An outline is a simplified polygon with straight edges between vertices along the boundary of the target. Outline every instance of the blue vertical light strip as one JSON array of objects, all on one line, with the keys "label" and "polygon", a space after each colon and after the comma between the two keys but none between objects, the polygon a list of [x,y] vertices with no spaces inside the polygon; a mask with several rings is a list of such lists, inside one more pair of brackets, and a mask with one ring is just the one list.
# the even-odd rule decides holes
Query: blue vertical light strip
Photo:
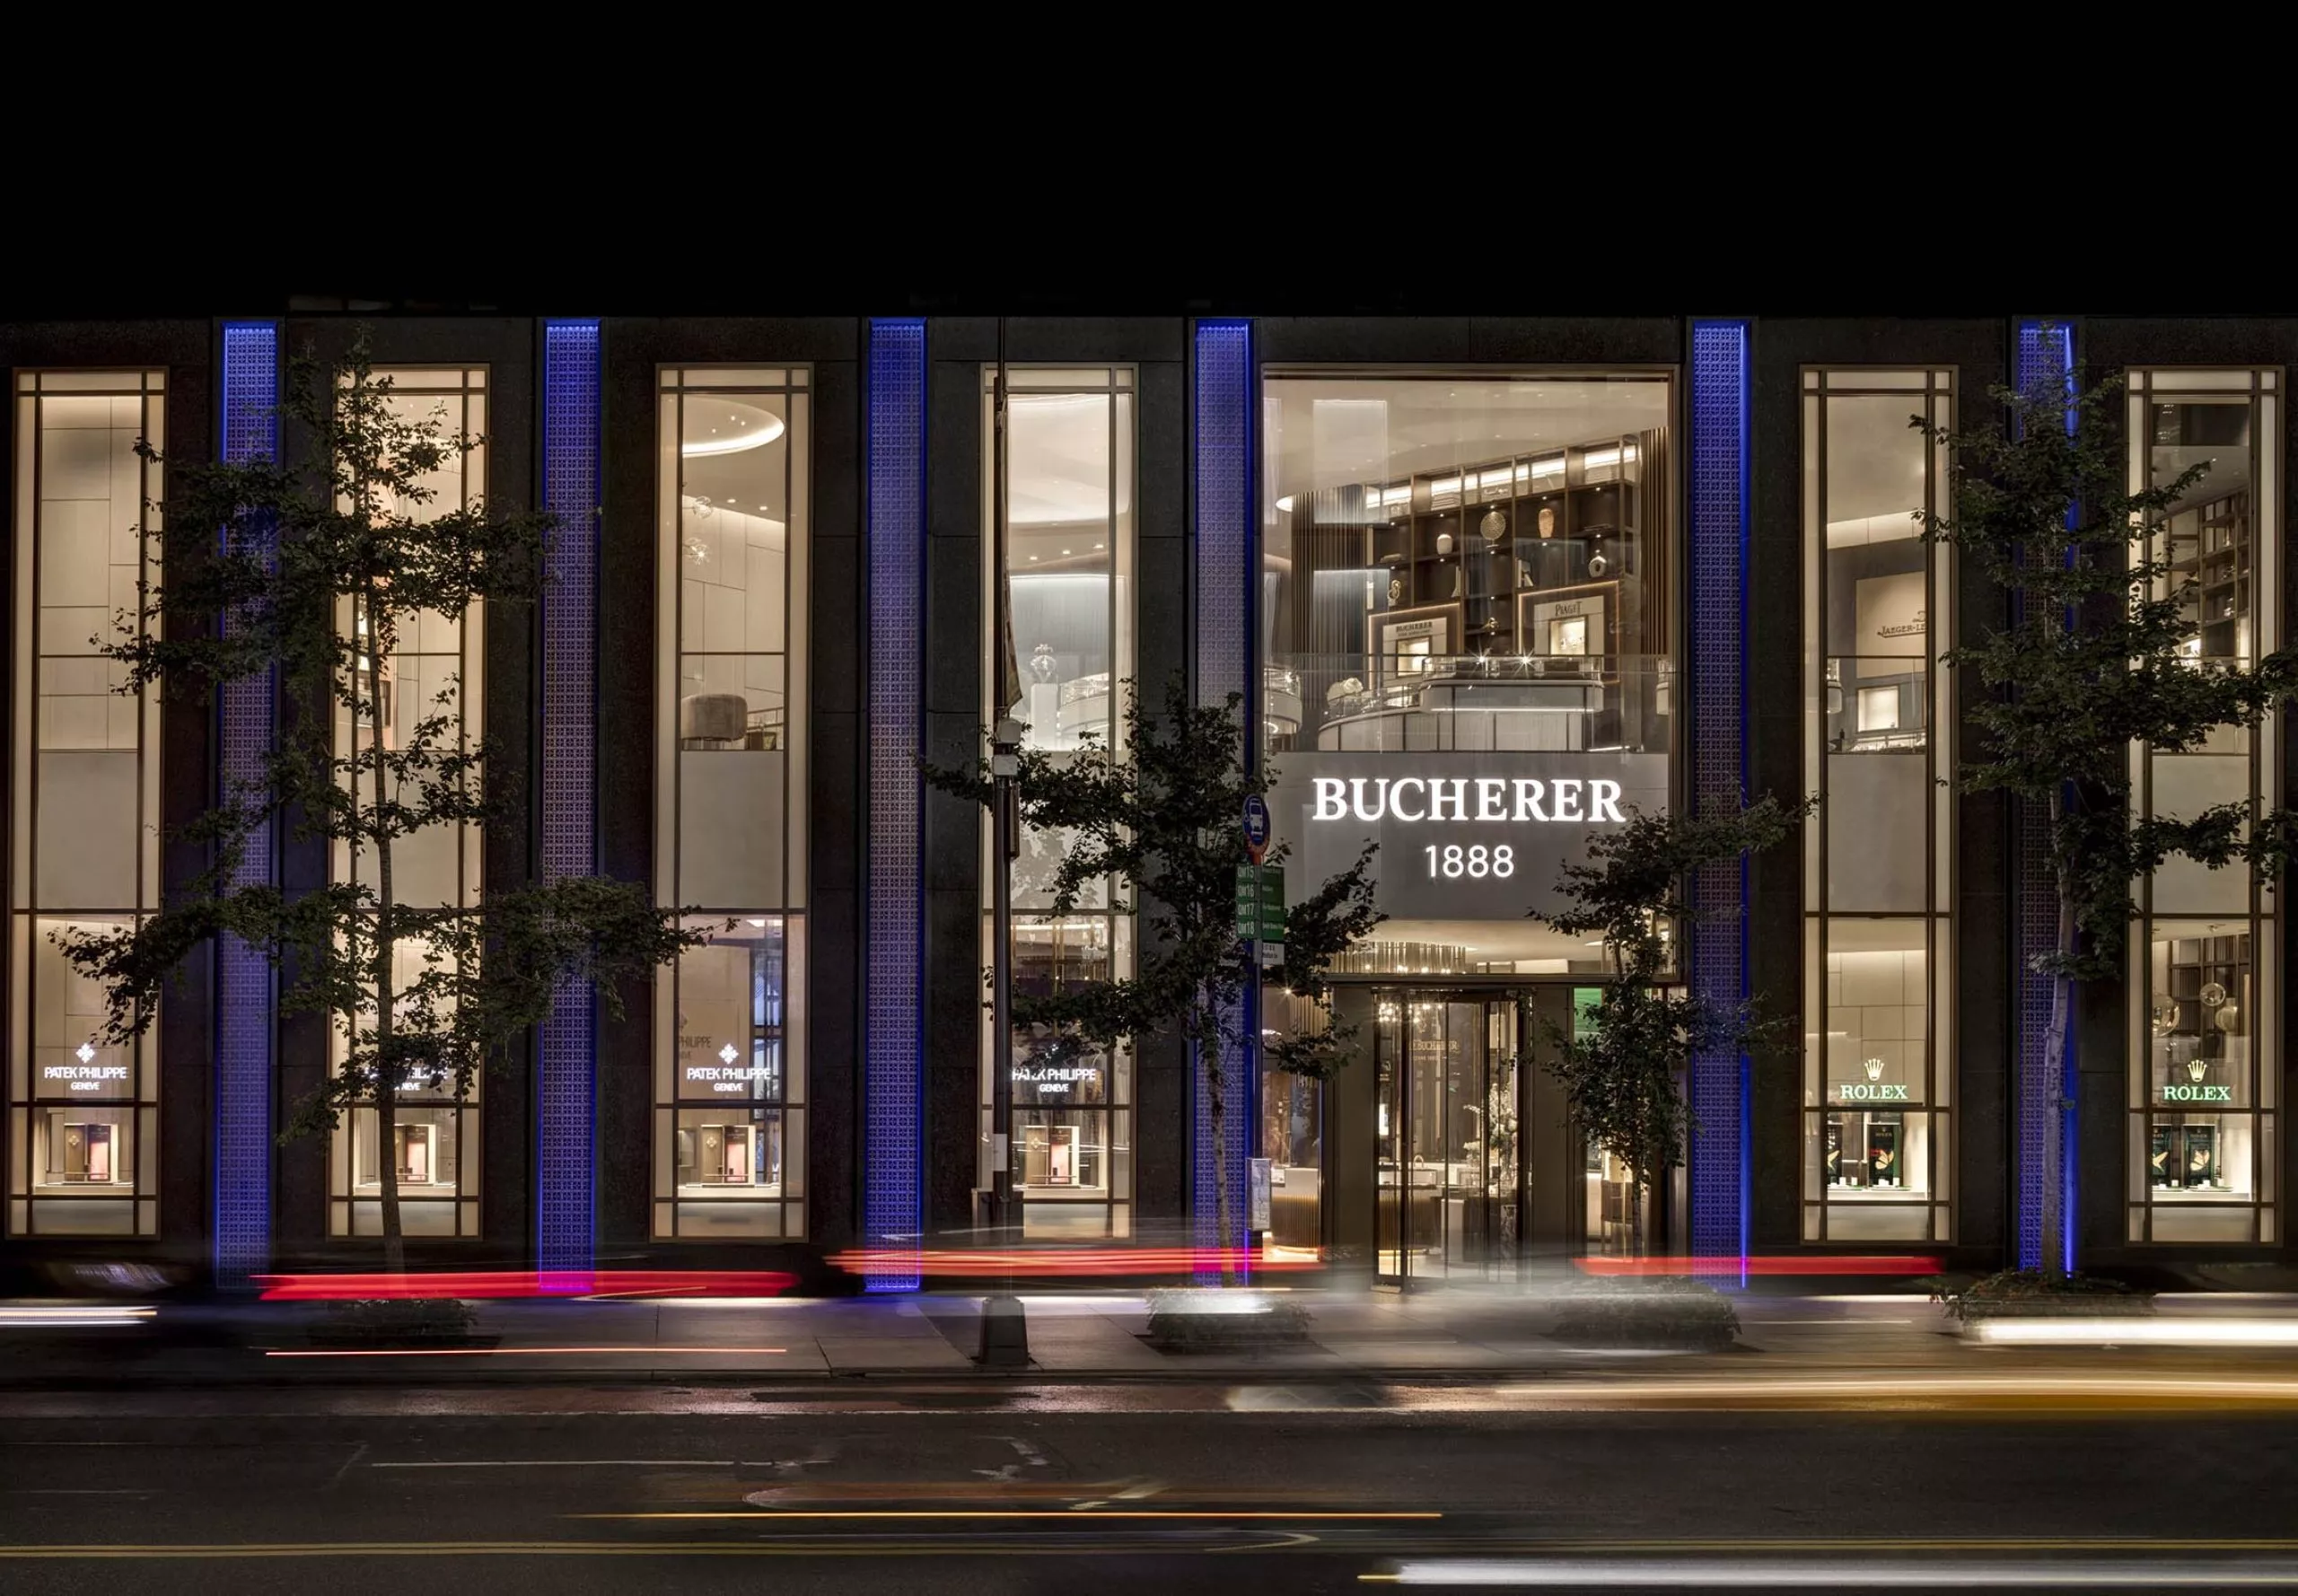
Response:
[{"label": "blue vertical light strip", "polygon": [[[2071,1107],[2063,1117],[2057,1139],[2051,1135],[2054,1101],[2074,1101],[2072,1030],[2066,1054],[2050,1059],[2046,1048],[2052,1007],[2052,980],[2033,969],[2032,960],[2057,946],[2057,895],[2051,863],[2048,814],[2044,805],[2021,802],[2014,816],[2013,978],[2017,1021],[2014,1129],[2015,1241],[2018,1267],[2041,1268],[2047,1245],[2046,1195],[2055,1185],[2059,1197],[2062,1268],[2073,1269],[2075,1235],[2076,1120]],[[2029,320],[2017,326],[2014,384],[2022,393],[2074,380],[2072,329]],[[2070,409],[2066,422],[2071,432],[2075,417]]]},{"label": "blue vertical light strip", "polygon": [[[1695,321],[1691,338],[1690,671],[1692,692],[1690,798],[1695,812],[1733,811],[1745,801],[1745,695],[1750,452],[1749,324],[1740,320]],[[1696,1052],[1687,1085],[1695,1127],[1688,1153],[1689,1242],[1698,1273],[1744,1283],[1749,1239],[1750,1119],[1748,1059],[1735,1048]],[[1697,994],[1715,1004],[1735,1005],[1748,995],[1748,870],[1743,860],[1703,870],[1692,882],[1692,902],[1699,916],[1690,934],[1689,978]]]},{"label": "blue vertical light strip", "polygon": [[[873,652],[868,680],[871,737],[864,1129],[864,1215],[866,1287],[873,1292],[914,1291],[921,1285],[924,1200],[922,804],[917,761],[922,747],[921,661],[889,645]],[[872,320],[867,343],[867,569],[870,637],[890,639],[921,636],[925,556],[926,329],[922,319]]]},{"label": "blue vertical light strip", "polygon": [[[243,1286],[270,1263],[273,1133],[273,1067],[276,1009],[274,972],[265,953],[226,934],[216,949],[214,1256],[216,1285],[226,1289]],[[278,456],[279,334],[275,321],[226,322],[222,330],[219,456],[228,465],[275,460]],[[218,797],[260,783],[275,730],[276,671],[267,671],[224,684],[217,696]],[[232,884],[237,890],[276,881],[274,829],[268,820],[254,832]],[[246,552],[265,534],[244,527],[236,537],[225,534],[231,552]]]},{"label": "blue vertical light strip", "polygon": [[[1250,713],[1256,568],[1252,488],[1254,372],[1250,320],[1207,320],[1196,324],[1192,411],[1194,697],[1199,705],[1218,705],[1231,693],[1244,694]],[[1245,1242],[1254,1093],[1250,1051],[1224,1047],[1218,1066],[1224,1113],[1221,1136],[1215,1145],[1207,1078],[1201,1059],[1193,1057],[1191,1074],[1191,1202],[1194,1243],[1198,1249],[1241,1248]],[[1219,1228],[1218,1171],[1226,1169],[1231,1222],[1226,1235]],[[1243,733],[1250,742],[1259,732],[1249,712]],[[1250,1029],[1250,1008],[1239,1019]]]},{"label": "blue vertical light strip", "polygon": [[[539,870],[544,882],[590,876],[596,872],[595,772],[597,587],[601,469],[601,323],[595,320],[549,320],[544,327],[542,400],[542,507],[557,518],[546,553],[547,582],[542,603]],[[535,1255],[538,1268],[577,1288],[595,1262],[595,1001],[589,982],[569,980],[557,989],[539,1038],[537,1064]]]}]

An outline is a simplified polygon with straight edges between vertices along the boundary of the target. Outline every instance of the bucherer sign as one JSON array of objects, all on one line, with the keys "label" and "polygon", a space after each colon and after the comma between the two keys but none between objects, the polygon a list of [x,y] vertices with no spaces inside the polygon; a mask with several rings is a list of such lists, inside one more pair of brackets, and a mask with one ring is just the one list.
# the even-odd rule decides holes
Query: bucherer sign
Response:
[{"label": "bucherer sign", "polygon": [[1624,824],[1633,811],[1664,812],[1670,802],[1665,756],[1604,751],[1401,750],[1292,753],[1282,757],[1269,799],[1277,836],[1293,845],[1289,869],[1302,891],[1349,865],[1367,839],[1381,845],[1374,866],[1381,910],[1398,919],[1521,919],[1530,908],[1550,907],[1561,864],[1583,857],[1591,835]]}]

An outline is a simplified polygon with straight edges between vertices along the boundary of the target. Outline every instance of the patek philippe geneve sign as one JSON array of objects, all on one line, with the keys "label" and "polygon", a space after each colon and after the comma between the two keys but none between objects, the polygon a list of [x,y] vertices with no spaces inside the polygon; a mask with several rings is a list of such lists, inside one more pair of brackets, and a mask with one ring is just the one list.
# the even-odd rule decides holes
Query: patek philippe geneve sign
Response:
[{"label": "patek philippe geneve sign", "polygon": [[1269,800],[1278,836],[1292,842],[1294,878],[1312,884],[1348,867],[1367,839],[1381,845],[1374,866],[1380,909],[1397,919],[1520,919],[1529,909],[1550,905],[1562,863],[1583,856],[1590,834],[1623,825],[1632,811],[1664,812],[1670,803],[1666,757],[1608,750],[1401,750],[1298,752],[1282,756]]}]

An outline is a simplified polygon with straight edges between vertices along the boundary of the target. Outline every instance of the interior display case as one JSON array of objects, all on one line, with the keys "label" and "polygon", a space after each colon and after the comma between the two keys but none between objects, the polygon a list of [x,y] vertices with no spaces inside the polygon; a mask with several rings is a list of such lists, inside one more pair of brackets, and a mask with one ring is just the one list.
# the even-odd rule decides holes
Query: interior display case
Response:
[{"label": "interior display case", "polygon": [[427,1186],[434,1183],[438,1167],[436,1154],[437,1126],[431,1124],[400,1124],[394,1127],[397,1147],[397,1179],[401,1185]]},{"label": "interior display case", "polygon": [[1665,428],[1658,427],[1281,498],[1277,511],[1292,520],[1285,580],[1273,595],[1293,636],[1320,641],[1322,652],[1291,656],[1266,730],[1272,738],[1337,751],[1392,748],[1648,749],[1665,745],[1672,702],[1666,578]]},{"label": "interior display case", "polygon": [[2167,518],[2165,549],[2172,582],[2192,584],[2185,589],[2188,618],[2193,626],[2200,655],[2210,658],[2240,658],[2249,653],[2246,623],[2250,613],[2252,569],[2250,506],[2248,491],[2232,492],[2176,511]]},{"label": "interior display case", "polygon": [[781,1127],[778,1116],[756,1122],[702,1122],[681,1127],[678,1132],[679,1177],[680,1183],[706,1187],[742,1186],[776,1188],[782,1183]]},{"label": "interior display case", "polygon": [[1922,1195],[1928,1186],[1919,1116],[1914,1125],[1904,1111],[1839,1111],[1829,1114],[1823,1126],[1823,1179],[1837,1195],[1872,1193],[1880,1196]]},{"label": "interior display case", "polygon": [[[1367,566],[1380,575],[1385,610],[1404,611],[1457,601],[1462,612],[1453,649],[1461,653],[1552,653],[1545,638],[1526,631],[1524,594],[1547,594],[1636,577],[1646,564],[1645,484],[1662,434],[1648,432],[1574,444],[1541,454],[1511,456],[1318,497],[1321,504],[1363,518]],[[1581,653],[1638,653],[1644,645],[1638,612],[1620,606],[1615,592],[1608,627],[1587,628]]]},{"label": "interior display case", "polygon": [[86,1117],[67,1108],[48,1110],[46,1186],[111,1185],[125,1180],[127,1167],[120,1126]]}]

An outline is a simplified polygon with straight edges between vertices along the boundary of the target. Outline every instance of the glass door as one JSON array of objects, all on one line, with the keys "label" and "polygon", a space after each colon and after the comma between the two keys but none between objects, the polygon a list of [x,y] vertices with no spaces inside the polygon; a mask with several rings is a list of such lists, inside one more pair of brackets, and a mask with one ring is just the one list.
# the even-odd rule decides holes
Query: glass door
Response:
[{"label": "glass door", "polygon": [[1489,1278],[1513,1274],[1517,1248],[1520,1185],[1517,1000],[1400,990],[1380,997],[1376,1034],[1376,1229],[1380,1276],[1385,1280]]}]

